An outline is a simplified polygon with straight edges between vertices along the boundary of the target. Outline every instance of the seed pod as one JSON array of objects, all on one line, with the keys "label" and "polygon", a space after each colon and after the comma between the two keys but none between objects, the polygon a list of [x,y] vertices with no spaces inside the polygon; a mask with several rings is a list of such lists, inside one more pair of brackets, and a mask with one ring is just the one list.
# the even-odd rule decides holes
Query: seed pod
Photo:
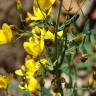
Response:
[{"label": "seed pod", "polygon": [[85,54],[82,54],[80,59],[82,63],[83,62],[84,63],[88,58],[88,54],[84,53]]}]

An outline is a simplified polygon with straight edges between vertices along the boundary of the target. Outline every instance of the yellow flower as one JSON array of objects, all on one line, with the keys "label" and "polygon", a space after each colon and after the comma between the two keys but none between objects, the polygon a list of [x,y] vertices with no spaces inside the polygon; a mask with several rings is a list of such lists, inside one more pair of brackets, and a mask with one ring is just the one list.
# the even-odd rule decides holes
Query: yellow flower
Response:
[{"label": "yellow flower", "polygon": [[26,21],[33,20],[43,20],[49,15],[50,15],[52,8],[53,3],[54,5],[55,0],[34,0],[34,5],[33,9],[34,17],[33,14],[32,16],[30,12],[27,13],[27,16]]},{"label": "yellow flower", "polygon": [[41,29],[37,26],[35,26],[32,30],[32,35],[36,35],[40,36],[41,34]]},{"label": "yellow flower", "polygon": [[90,75],[88,81],[88,85],[91,86],[93,85],[94,81],[93,77],[94,76]]},{"label": "yellow flower", "polygon": [[54,43],[55,38],[54,34],[48,30],[45,34],[44,39],[52,40]]},{"label": "yellow flower", "polygon": [[6,89],[8,85],[9,84],[11,79],[12,79],[13,75],[11,74],[7,75],[9,76],[4,76],[0,75],[0,88],[2,88]]},{"label": "yellow flower", "polygon": [[28,81],[28,83],[20,82],[19,87],[19,88],[23,90],[27,90],[31,92],[35,92],[36,90],[40,90],[40,85],[38,81],[38,80],[33,77],[31,77]]},{"label": "yellow flower", "polygon": [[12,38],[12,31],[9,25],[5,23],[4,23],[2,27],[2,29],[0,29],[0,44],[5,44],[11,42]]},{"label": "yellow flower", "polygon": [[45,64],[43,65],[47,64],[48,64],[48,63],[47,59],[43,58],[44,59],[40,59],[40,60],[35,62],[33,58],[29,59],[30,58],[27,59],[26,57],[25,62],[25,67],[17,70],[16,69],[15,74],[16,74],[20,76],[26,76],[26,79],[31,78],[33,75],[34,77],[34,75],[40,68],[41,64]]},{"label": "yellow flower", "polygon": [[55,40],[55,36],[54,35],[51,31],[47,30],[44,28],[42,28],[42,29],[37,26],[32,29],[32,34],[37,37],[39,38],[46,39],[54,41]]},{"label": "yellow flower", "polygon": [[28,87],[27,87],[29,91],[33,91],[33,92],[37,90],[40,90],[40,85],[38,81],[38,80],[33,77],[32,76],[28,83]]},{"label": "yellow flower", "polygon": [[34,16],[29,12],[27,12],[27,16],[26,21],[33,20],[43,20],[49,15],[50,15],[52,8],[49,9],[47,13],[44,12],[39,9],[40,8],[33,7]]},{"label": "yellow flower", "polygon": [[48,11],[46,10],[50,9],[50,7],[54,4],[55,0],[34,0],[34,6],[39,8],[39,6],[42,11]]},{"label": "yellow flower", "polygon": [[58,32],[57,31],[57,36],[60,37],[64,36],[63,35],[63,30]]},{"label": "yellow flower", "polygon": [[26,78],[30,78],[34,75],[36,71],[38,71],[40,66],[37,64],[36,63],[34,60],[35,59],[30,59],[25,61],[26,74]]},{"label": "yellow flower", "polygon": [[37,38],[36,36],[32,38],[29,38],[29,42],[24,42],[24,48],[25,50],[28,54],[32,55],[33,58],[38,58],[36,57],[40,56],[44,49],[44,40],[41,38]]},{"label": "yellow flower", "polygon": [[23,90],[26,90],[27,88],[27,83],[25,83],[21,81],[18,87]]},{"label": "yellow flower", "polygon": [[61,96],[61,93],[59,92],[54,95],[56,96]]},{"label": "yellow flower", "polygon": [[20,76],[24,76],[23,70],[21,69],[19,69],[15,71],[15,75],[16,74]]},{"label": "yellow flower", "polygon": [[20,76],[24,76],[25,74],[25,67],[26,66],[22,65],[21,68],[16,70],[15,73],[16,74]]},{"label": "yellow flower", "polygon": [[41,38],[46,39],[48,39],[49,41],[49,39],[53,41],[55,40],[55,38],[54,34],[50,31],[49,30],[47,31],[46,32],[45,28],[39,30],[41,30]]}]

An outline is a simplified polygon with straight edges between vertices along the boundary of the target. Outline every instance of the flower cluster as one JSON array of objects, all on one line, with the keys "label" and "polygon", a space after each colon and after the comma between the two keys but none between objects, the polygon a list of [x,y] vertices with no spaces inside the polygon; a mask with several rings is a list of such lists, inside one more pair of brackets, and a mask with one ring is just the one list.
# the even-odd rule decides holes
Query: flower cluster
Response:
[{"label": "flower cluster", "polygon": [[5,24],[2,25],[2,29],[0,29],[0,44],[6,44],[12,41],[12,31],[9,25],[5,23]]},{"label": "flower cluster", "polygon": [[5,76],[1,75],[0,76],[0,89],[3,88],[1,89],[6,89],[8,86],[13,77],[13,75],[11,74],[9,74]]},{"label": "flower cluster", "polygon": [[[28,90],[33,92],[37,90],[40,90],[40,84],[38,80],[35,75],[36,75],[36,72],[37,74],[39,70],[40,72],[41,67],[44,66],[46,67],[46,64],[48,64],[48,61],[46,57],[44,56],[43,56],[46,44],[46,41],[49,41],[53,43],[55,39],[54,34],[55,33],[53,33],[49,30],[44,27],[45,26],[40,27],[38,26],[34,26],[32,29],[30,37],[29,36],[28,41],[24,42],[23,47],[24,45],[24,48],[27,53],[27,55],[25,59],[25,63],[24,66],[17,70],[16,71],[15,73],[18,75],[23,77],[26,81],[27,82],[23,82],[21,81],[19,86],[21,86],[19,87],[25,90]],[[33,20],[34,20],[34,22],[38,21],[39,20],[43,20],[47,18],[50,14],[52,9],[52,5],[54,4],[55,0],[47,0],[47,3],[46,0],[42,1],[43,0],[34,0],[34,5],[33,9],[34,13],[34,17],[31,13],[28,12],[28,18],[27,16],[26,21]],[[42,54],[42,58],[41,56]]]}]

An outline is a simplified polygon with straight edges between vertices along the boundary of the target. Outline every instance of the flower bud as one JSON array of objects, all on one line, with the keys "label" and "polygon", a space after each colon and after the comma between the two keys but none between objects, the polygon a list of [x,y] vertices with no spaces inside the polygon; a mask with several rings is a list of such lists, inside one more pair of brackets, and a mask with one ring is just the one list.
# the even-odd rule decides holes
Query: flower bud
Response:
[{"label": "flower bud", "polygon": [[21,0],[16,0],[17,4],[17,8],[20,9],[22,9],[22,4]]},{"label": "flower bud", "polygon": [[91,87],[93,86],[94,81],[93,76],[90,76],[88,80],[88,86]]},{"label": "flower bud", "polygon": [[82,35],[77,35],[74,39],[75,42],[80,43],[82,42]]}]

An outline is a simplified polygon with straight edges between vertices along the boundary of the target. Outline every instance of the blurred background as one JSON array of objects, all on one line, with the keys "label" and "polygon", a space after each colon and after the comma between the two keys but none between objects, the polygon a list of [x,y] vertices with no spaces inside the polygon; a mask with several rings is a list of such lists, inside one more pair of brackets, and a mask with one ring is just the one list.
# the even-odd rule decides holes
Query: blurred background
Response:
[{"label": "blurred background", "polygon": [[[0,25],[1,27],[2,23],[6,22],[10,24],[18,24],[18,18],[16,4],[16,0],[0,0]],[[26,14],[26,12],[31,10],[32,12],[33,0],[22,0],[23,2],[24,7],[23,5],[24,9],[24,14]]]}]

